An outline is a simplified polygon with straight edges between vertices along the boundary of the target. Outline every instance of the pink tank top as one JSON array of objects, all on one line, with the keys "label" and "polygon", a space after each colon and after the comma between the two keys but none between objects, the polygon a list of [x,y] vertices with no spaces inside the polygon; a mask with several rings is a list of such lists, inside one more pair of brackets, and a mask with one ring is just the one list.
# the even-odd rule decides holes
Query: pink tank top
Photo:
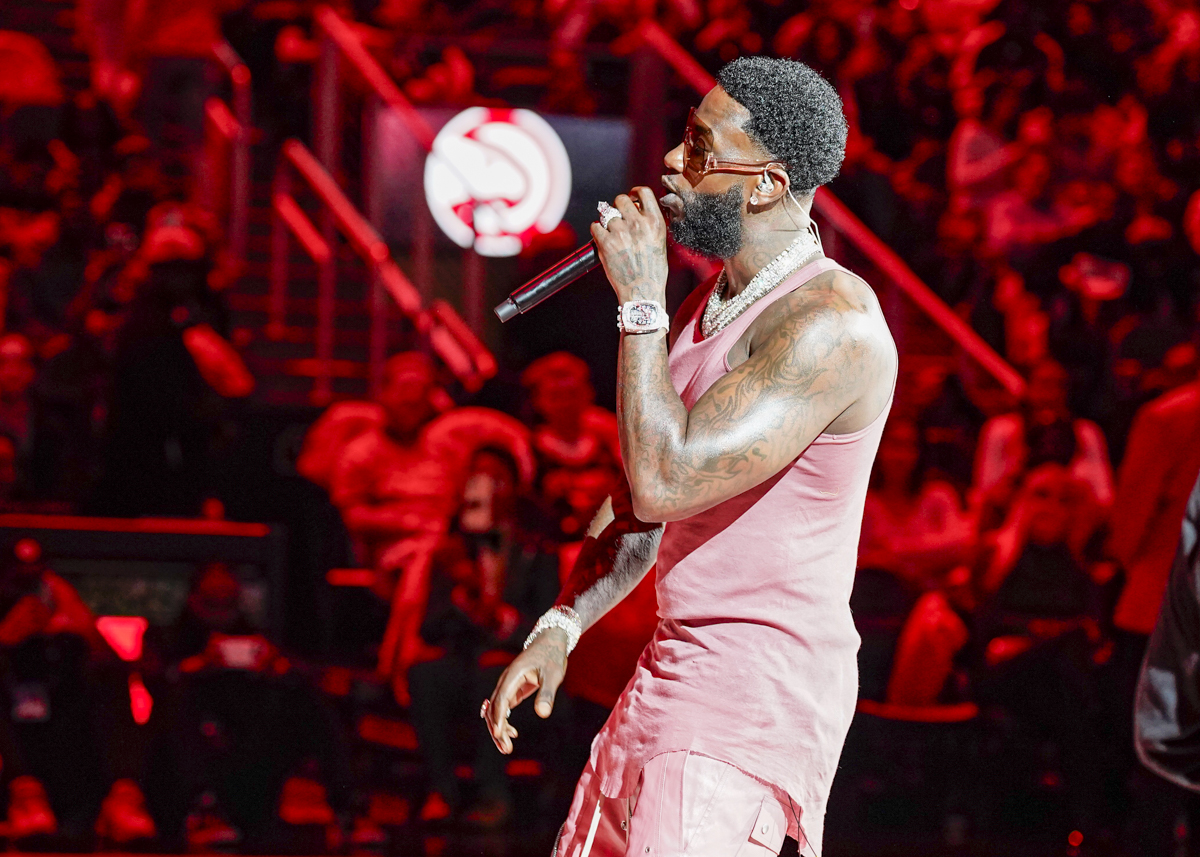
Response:
[{"label": "pink tank top", "polygon": [[[789,826],[808,854],[820,851],[826,802],[857,698],[857,634],[849,606],[868,479],[892,399],[869,426],[847,435],[821,434],[791,465],[755,488],[691,518],[667,524],[658,555],[656,581],[659,624],[632,677],[592,747],[592,762],[607,798],[631,796],[646,762],[664,751],[687,750],[728,762],[790,797],[796,813]],[[672,382],[688,409],[728,370],[728,350],[766,308],[817,275],[840,266],[823,257],[803,267],[718,334],[703,340],[696,331],[705,300],[687,320],[669,358]]]}]

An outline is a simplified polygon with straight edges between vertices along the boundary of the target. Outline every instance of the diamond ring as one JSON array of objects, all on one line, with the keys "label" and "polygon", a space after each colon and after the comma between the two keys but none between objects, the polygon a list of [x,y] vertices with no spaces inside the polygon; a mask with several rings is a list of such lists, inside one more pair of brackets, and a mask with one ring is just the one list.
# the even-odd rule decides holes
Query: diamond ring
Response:
[{"label": "diamond ring", "polygon": [[622,213],[605,201],[600,201],[597,206],[600,216],[600,223],[606,230],[612,220],[622,218]]},{"label": "diamond ring", "polygon": [[486,699],[481,703],[480,714],[481,719],[486,719],[487,717],[490,706],[490,699]]}]

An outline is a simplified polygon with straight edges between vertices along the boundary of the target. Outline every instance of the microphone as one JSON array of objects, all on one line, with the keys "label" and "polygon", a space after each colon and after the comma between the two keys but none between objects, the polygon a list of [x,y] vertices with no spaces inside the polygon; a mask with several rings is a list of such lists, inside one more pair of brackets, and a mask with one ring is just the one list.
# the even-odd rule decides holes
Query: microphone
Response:
[{"label": "microphone", "polygon": [[515,291],[504,301],[495,307],[494,311],[501,322],[506,322],[519,314],[524,313],[600,265],[595,241],[590,241],[556,264],[532,279]]}]

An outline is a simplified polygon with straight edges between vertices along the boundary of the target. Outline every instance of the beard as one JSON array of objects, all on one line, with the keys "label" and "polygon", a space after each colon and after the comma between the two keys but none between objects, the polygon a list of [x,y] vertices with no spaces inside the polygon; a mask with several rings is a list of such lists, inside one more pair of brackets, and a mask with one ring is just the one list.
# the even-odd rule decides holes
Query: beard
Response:
[{"label": "beard", "polygon": [[722,194],[683,192],[678,194],[682,204],[682,215],[670,223],[671,232],[675,241],[682,246],[710,258],[727,259],[734,257],[742,247],[743,241],[742,204],[742,188],[736,185]]}]

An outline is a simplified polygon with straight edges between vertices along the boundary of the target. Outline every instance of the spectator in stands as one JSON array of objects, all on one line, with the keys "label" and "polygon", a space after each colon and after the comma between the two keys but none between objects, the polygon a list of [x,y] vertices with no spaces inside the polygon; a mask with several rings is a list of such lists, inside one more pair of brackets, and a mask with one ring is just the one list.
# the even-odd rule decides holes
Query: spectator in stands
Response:
[{"label": "spectator in stands", "polygon": [[897,418],[885,429],[867,498],[859,549],[859,564],[851,603],[863,642],[860,654],[860,682],[864,698],[879,698],[884,691],[899,627],[923,592],[941,587],[945,572],[969,560],[974,546],[974,525],[962,508],[955,487],[921,468],[918,428],[911,420]]},{"label": "spectator in stands", "polygon": [[916,414],[916,421],[920,434],[920,461],[928,479],[942,480],[949,483],[964,497],[970,486],[976,441],[985,418],[970,396],[962,379],[957,373],[949,373],[945,366],[931,365],[914,373],[914,383],[906,398]]},{"label": "spectator in stands", "polygon": [[339,452],[331,469],[330,496],[361,549],[363,562],[378,572],[377,594],[389,599],[404,568],[416,551],[431,548],[445,531],[456,504],[456,468],[440,449],[432,448],[425,428],[437,414],[436,399],[439,393],[433,362],[418,352],[408,352],[392,356],[385,365],[383,385],[378,398],[383,420],[358,436]]},{"label": "spectator in stands", "polygon": [[958,89],[954,95],[954,106],[959,119],[949,142],[946,183],[950,194],[950,207],[960,210],[983,210],[993,197],[1004,190],[1007,168],[1022,155],[1021,146],[1004,138],[1004,130],[1016,113],[1020,93],[1002,81],[993,81],[981,75],[978,79]]},{"label": "spectator in stands", "polygon": [[1112,503],[1113,479],[1104,435],[1094,422],[1072,416],[1067,406],[1069,378],[1060,365],[1047,358],[1036,365],[1030,374],[1025,398],[1020,410],[990,418],[982,429],[976,453],[972,489],[972,504],[980,516],[980,526],[986,528],[1004,514],[1017,487],[1027,472],[1041,463],[1054,462],[1066,466],[1073,475],[1089,487],[1095,501],[1103,508]]},{"label": "spectator in stands", "polygon": [[16,500],[28,494],[30,453],[34,440],[34,407],[28,395],[36,374],[32,346],[28,339],[19,333],[10,333],[0,336],[0,433],[5,438],[0,444],[0,458],[5,458],[7,463],[4,484],[4,501]]},{"label": "spectator in stands", "polygon": [[328,849],[338,841],[336,810],[346,813],[351,798],[342,730],[304,669],[284,656],[244,610],[241,584],[224,563],[211,561],[198,570],[183,612],[172,631],[166,653],[175,681],[164,704],[169,720],[153,760],[151,797],[169,841],[182,839],[190,851],[209,851],[241,844],[264,851]]},{"label": "spectator in stands", "polygon": [[948,570],[969,560],[974,537],[972,520],[962,508],[958,494],[951,484],[927,475],[920,467],[920,440],[917,425],[902,418],[889,422],[880,446],[873,480],[867,497],[859,553],[859,567],[886,571],[917,591],[934,583]]},{"label": "spectator in stands", "polygon": [[211,462],[226,402],[249,396],[255,381],[237,352],[222,334],[227,323],[221,298],[210,285],[212,247],[189,221],[186,208],[172,206],[151,218],[151,228],[136,257],[125,268],[145,270],[145,280],[136,275],[130,285],[136,288],[116,336],[113,361],[113,388],[107,429],[104,474],[89,503],[106,514],[196,514],[201,498],[212,489]]},{"label": "spectator in stands", "polygon": [[1067,788],[1071,822],[1087,836],[1109,825],[1103,808],[1104,771],[1113,754],[1103,736],[1103,705],[1096,676],[1098,663],[1104,659],[1102,632],[1106,599],[1103,590],[1109,579],[1106,567],[1094,562],[1095,554],[1089,543],[1104,517],[1090,486],[1059,463],[1047,462],[1028,471],[1005,525],[991,537],[978,582],[981,606],[972,625],[984,660],[979,690],[1056,743]]},{"label": "spectator in stands", "polygon": [[619,476],[620,456],[615,415],[595,405],[589,367],[583,360],[566,352],[556,352],[533,361],[523,374],[522,380],[536,416],[533,432],[533,446],[538,459],[538,494],[559,524],[558,538],[573,541],[581,539],[600,502],[612,491]]},{"label": "spectator in stands", "polygon": [[111,0],[85,0],[78,5],[76,18],[82,42],[89,47],[95,62],[93,85],[120,113],[127,114],[140,91],[140,117],[156,143],[167,148],[181,145],[187,150],[194,150],[202,139],[204,102],[211,90],[210,70],[212,46],[222,39],[220,16],[243,4],[238,0],[128,0],[122,3]]},{"label": "spectator in stands", "polygon": [[19,333],[8,333],[0,336],[0,431],[16,440],[19,446],[26,448],[32,439],[33,408],[29,398],[29,392],[36,375],[32,345],[26,337]]},{"label": "spectator in stands", "polygon": [[94,617],[72,586],[42,562],[40,546],[30,538],[8,545],[0,574],[0,667],[4,675],[4,716],[0,721],[0,750],[10,794],[8,819],[13,840],[55,836],[60,821],[77,835],[95,820],[95,830],[105,842],[124,848],[155,838],[156,825],[146,810],[138,780],[142,775],[148,735],[132,718],[126,670],[97,631]]},{"label": "spectator in stands", "polygon": [[495,752],[488,735],[475,724],[479,699],[485,698],[538,616],[554,602],[559,584],[556,556],[539,553],[518,528],[516,502],[519,479],[516,463],[506,453],[485,448],[474,454],[455,527],[440,544],[434,558],[428,605],[421,627],[422,640],[429,648],[409,672],[413,721],[429,773],[431,789],[420,815],[426,821],[444,820],[463,807],[455,772],[456,734],[470,729],[471,762],[478,788],[477,802],[461,815],[464,823],[494,828],[508,819],[512,803],[504,770],[505,758]]},{"label": "spectator in stands", "polygon": [[85,262],[83,238],[78,223],[66,221],[58,210],[48,208],[43,210],[13,214],[0,229],[10,247],[14,266],[9,278],[6,306],[7,328],[24,331],[41,343],[62,327],[67,305],[82,285]]},{"label": "spectator in stands", "polygon": [[18,491],[19,481],[17,466],[17,445],[14,439],[4,434],[0,434],[0,508],[7,508],[13,500]]},{"label": "spectator in stands", "polygon": [[1040,247],[1078,232],[1096,222],[1097,214],[1092,207],[1054,199],[1051,182],[1054,169],[1053,156],[1046,151],[1036,149],[1025,152],[1010,168],[1009,188],[992,197],[986,208],[987,217],[986,238],[988,253],[997,256],[1008,256],[1017,266],[1026,265]]}]

